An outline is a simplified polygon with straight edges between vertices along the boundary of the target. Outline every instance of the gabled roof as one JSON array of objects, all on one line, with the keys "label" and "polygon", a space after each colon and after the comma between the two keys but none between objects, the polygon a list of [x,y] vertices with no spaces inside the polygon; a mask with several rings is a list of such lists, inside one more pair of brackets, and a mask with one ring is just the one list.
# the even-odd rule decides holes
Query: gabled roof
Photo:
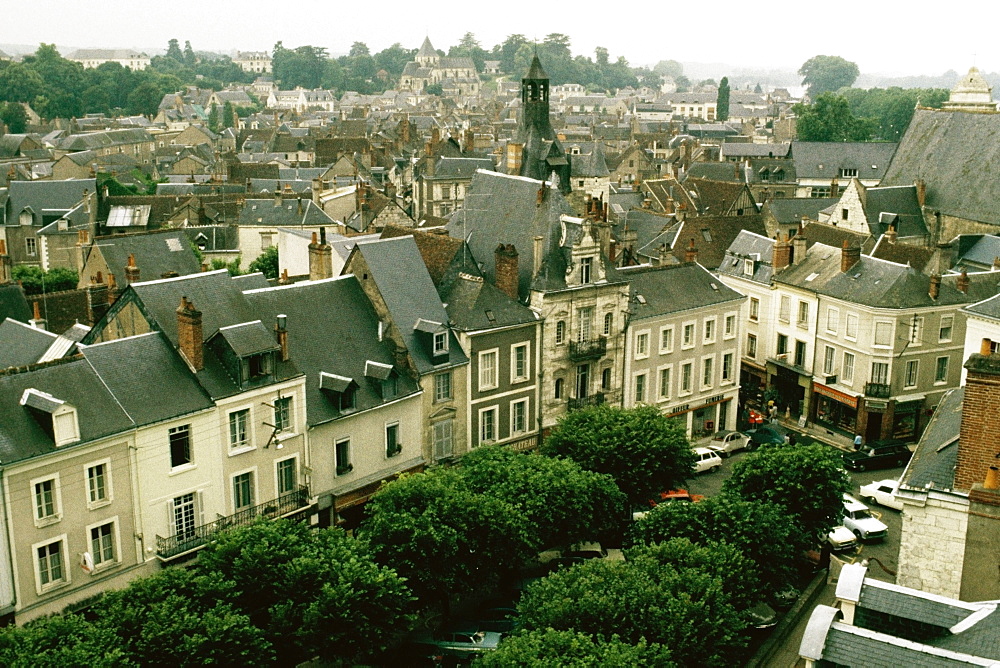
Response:
[{"label": "gabled roof", "polygon": [[279,202],[276,198],[254,199],[247,199],[241,211],[237,224],[243,226],[290,227],[303,225],[312,226],[334,225],[333,219],[309,198],[289,198],[285,197]]},{"label": "gabled roof", "polygon": [[[726,254],[722,262],[718,265],[717,272],[721,275],[736,277],[762,284],[769,285],[774,274],[772,262],[775,240],[759,234],[743,230],[737,236],[726,250]],[[752,260],[754,269],[753,274],[748,276],[745,272],[745,260]]]},{"label": "gabled roof", "polygon": [[443,156],[439,158],[435,166],[433,175],[422,174],[423,178],[432,180],[443,179],[471,179],[477,170],[482,169],[494,171],[494,161],[489,158],[478,158],[466,157],[456,158]]},{"label": "gabled roof", "polygon": [[481,277],[460,273],[444,298],[448,315],[454,328],[466,331],[476,331],[535,322],[537,318],[534,312],[526,306],[513,299],[493,285],[484,281]]},{"label": "gabled roof", "polygon": [[244,357],[280,349],[273,335],[265,328],[259,319],[252,322],[242,323],[220,327],[215,336],[222,337],[237,356]]},{"label": "gabled roof", "polygon": [[633,321],[657,317],[703,307],[744,299],[743,295],[727,286],[704,267],[697,263],[687,263],[674,265],[629,267],[620,269],[621,276],[629,281],[632,293],[631,308]]},{"label": "gabled roof", "polygon": [[928,232],[918,198],[916,186],[895,186],[863,188],[862,199],[863,208],[873,237],[877,237],[887,231],[891,224],[895,225],[898,237],[926,237]]},{"label": "gabled roof", "polygon": [[672,250],[674,255],[679,261],[683,261],[692,238],[698,254],[698,263],[708,267],[717,267],[721,264],[727,249],[738,235],[744,230],[763,235],[767,234],[760,214],[739,216],[701,216],[685,218]]},{"label": "gabled roof", "polygon": [[152,279],[159,278],[168,273],[175,272],[181,276],[201,272],[200,262],[189,244],[185,230],[167,230],[143,234],[119,235],[98,238],[93,250],[102,255],[111,273],[115,275],[117,284],[122,287],[128,286],[128,278],[125,269],[131,255],[139,269],[141,278]]},{"label": "gabled roof", "polygon": [[800,222],[804,216],[812,220],[816,220],[820,212],[839,201],[839,198],[778,198],[769,200],[762,206],[762,212],[768,213],[780,224],[790,224]]},{"label": "gabled roof", "polygon": [[25,366],[37,363],[58,337],[53,333],[33,327],[24,323],[7,317],[0,324],[0,369],[4,369],[14,366]]},{"label": "gabled roof", "polygon": [[842,179],[842,169],[857,169],[857,178],[864,180],[880,180],[885,176],[898,144],[887,142],[810,142],[796,141],[791,144],[790,155],[795,163],[795,169],[799,179],[818,179],[831,180],[835,178]]},{"label": "gabled roof", "polygon": [[70,179],[54,181],[45,180],[33,181],[11,181],[8,186],[7,211],[11,213],[6,222],[10,225],[18,224],[17,216],[24,208],[30,208],[36,216],[36,223],[40,223],[42,212],[47,210],[56,211],[68,211],[81,202],[85,191],[92,193],[96,191],[96,179]]},{"label": "gabled roof", "polygon": [[460,255],[465,245],[462,240],[444,234],[393,225],[386,225],[381,234],[382,239],[412,236],[434,285],[440,289],[447,279],[455,279],[451,274],[460,269],[479,273],[469,252],[469,258],[464,258]]},{"label": "gabled roof", "polygon": [[[413,237],[398,238],[358,243],[353,252],[362,255],[393,322],[403,338],[406,347],[419,373],[426,374],[442,363],[433,361],[426,341],[421,340],[414,327],[419,320],[448,323],[448,316],[426,269]],[[452,335],[448,348],[447,364],[459,364],[469,361]]]}]

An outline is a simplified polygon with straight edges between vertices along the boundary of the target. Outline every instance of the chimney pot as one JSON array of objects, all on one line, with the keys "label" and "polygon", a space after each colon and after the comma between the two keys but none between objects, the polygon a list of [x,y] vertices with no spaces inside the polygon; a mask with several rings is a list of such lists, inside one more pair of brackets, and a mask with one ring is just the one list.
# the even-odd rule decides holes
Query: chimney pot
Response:
[{"label": "chimney pot", "polygon": [[689,245],[685,252],[685,263],[695,263],[697,260],[697,250],[695,246],[695,242],[693,237],[689,240]]},{"label": "chimney pot", "polygon": [[941,276],[935,273],[930,276],[929,289],[929,296],[934,300],[938,299],[941,281]]},{"label": "chimney pot", "polygon": [[986,356],[992,354],[992,349],[993,341],[988,338],[983,338],[981,342],[981,347],[980,354]]},{"label": "chimney pot", "polygon": [[777,272],[782,270],[791,264],[792,252],[791,244],[787,240],[787,236],[783,238],[779,231],[776,237],[773,248],[772,265],[774,271]]},{"label": "chimney pot", "polygon": [[512,299],[517,300],[519,291],[519,279],[518,254],[513,244],[505,245],[501,242],[495,250],[495,275],[496,287],[505,293]]},{"label": "chimney pot", "polygon": [[842,256],[841,271],[845,273],[851,269],[856,264],[860,261],[861,249],[857,246],[852,246],[850,242],[845,239],[842,248]]},{"label": "chimney pot", "polygon": [[961,273],[956,282],[956,286],[958,290],[965,294],[969,293],[968,292],[969,284],[969,278],[966,269],[963,268]]}]

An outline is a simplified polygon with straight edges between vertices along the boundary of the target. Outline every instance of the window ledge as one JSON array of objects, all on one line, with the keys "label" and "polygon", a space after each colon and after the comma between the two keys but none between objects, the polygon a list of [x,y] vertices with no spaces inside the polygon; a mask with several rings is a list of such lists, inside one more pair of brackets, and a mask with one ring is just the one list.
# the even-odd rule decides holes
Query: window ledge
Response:
[{"label": "window ledge", "polygon": [[89,510],[94,510],[108,506],[112,503],[113,499],[109,498],[93,502],[88,502],[87,506]]},{"label": "window ledge", "polygon": [[231,456],[235,456],[246,453],[246,452],[250,452],[256,449],[255,446],[247,444],[248,445],[243,445],[230,449],[228,455]]},{"label": "window ledge", "polygon": [[188,471],[196,469],[196,464],[192,463],[188,463],[178,466],[172,468],[168,474],[168,476],[173,476],[181,474]]},{"label": "window ledge", "polygon": [[55,524],[62,520],[62,513],[57,513],[57,514],[43,518],[39,519],[36,518],[34,522],[37,528],[41,528]]}]

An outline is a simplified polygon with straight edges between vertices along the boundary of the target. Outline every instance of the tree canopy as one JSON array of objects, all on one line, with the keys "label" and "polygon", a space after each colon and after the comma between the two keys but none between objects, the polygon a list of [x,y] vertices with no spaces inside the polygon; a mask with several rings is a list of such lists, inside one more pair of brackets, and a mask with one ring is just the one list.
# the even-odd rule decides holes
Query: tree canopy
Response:
[{"label": "tree canopy", "polygon": [[870,119],[856,117],[852,112],[847,100],[844,96],[832,93],[824,93],[817,96],[810,105],[800,103],[793,106],[793,111],[796,115],[796,132],[800,141],[819,142],[868,141],[875,131],[875,123]]},{"label": "tree canopy", "polygon": [[568,413],[559,421],[541,447],[543,454],[571,459],[587,470],[610,475],[634,507],[643,505],[657,493],[678,487],[692,475],[696,457],[679,422],[665,418],[657,407],[641,405],[627,410],[605,404]]},{"label": "tree canopy", "polygon": [[547,668],[556,664],[563,668],[602,668],[606,666],[628,666],[632,668],[671,668],[677,665],[670,661],[670,650],[661,644],[648,643],[643,639],[634,644],[623,641],[616,634],[606,639],[599,639],[590,634],[571,630],[557,630],[549,628],[520,633],[504,638],[496,651],[485,653],[475,664],[484,668],[500,668],[515,665],[525,668]]},{"label": "tree canopy", "polygon": [[803,63],[797,73],[803,77],[803,83],[808,89],[809,96],[814,99],[820,94],[826,92],[834,92],[846,87],[850,87],[857,79],[860,73],[857,65],[838,56],[817,55]]},{"label": "tree canopy", "polygon": [[725,121],[729,119],[730,87],[728,77],[723,77],[719,84],[717,96],[717,104],[716,119],[719,121]]},{"label": "tree canopy", "polygon": [[870,119],[874,124],[874,137],[881,140],[894,142],[899,141],[909,124],[917,105],[929,108],[940,108],[949,97],[950,91],[943,88],[909,88],[892,87],[887,89],[874,88],[870,89],[850,88],[839,92],[847,101],[853,115],[858,118]]},{"label": "tree canopy", "polygon": [[269,279],[274,279],[278,278],[279,259],[277,246],[271,246],[263,251],[262,254],[252,261],[248,267],[249,273],[259,272]]},{"label": "tree canopy", "polygon": [[850,490],[849,477],[841,465],[839,454],[831,448],[817,444],[805,445],[774,444],[763,446],[734,465],[731,475],[723,484],[723,492],[751,501],[762,501],[776,505],[793,518],[795,525],[805,538],[816,542],[837,524],[842,508],[842,495]]}]

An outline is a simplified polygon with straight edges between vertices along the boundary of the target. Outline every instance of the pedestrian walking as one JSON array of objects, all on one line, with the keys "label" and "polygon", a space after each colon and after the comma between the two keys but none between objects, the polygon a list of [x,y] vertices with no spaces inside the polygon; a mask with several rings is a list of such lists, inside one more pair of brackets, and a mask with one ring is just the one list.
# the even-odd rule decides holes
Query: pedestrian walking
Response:
[{"label": "pedestrian walking", "polygon": [[863,440],[862,436],[858,433],[855,437],[854,442],[854,448],[855,450],[859,450],[862,444]]}]

